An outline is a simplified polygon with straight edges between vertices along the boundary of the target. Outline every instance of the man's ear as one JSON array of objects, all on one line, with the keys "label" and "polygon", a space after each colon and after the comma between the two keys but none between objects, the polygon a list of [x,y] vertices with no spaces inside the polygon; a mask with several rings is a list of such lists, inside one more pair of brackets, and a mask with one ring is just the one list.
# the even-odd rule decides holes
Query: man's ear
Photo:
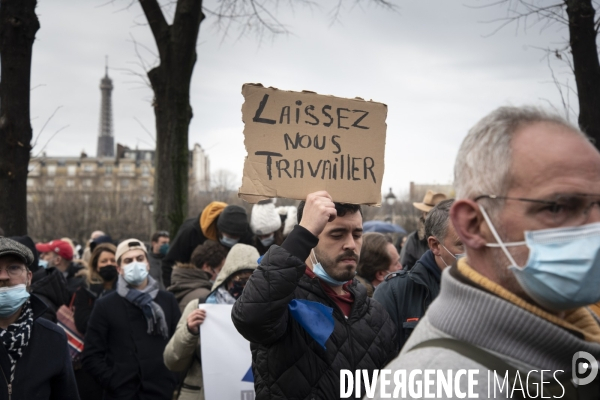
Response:
[{"label": "man's ear", "polygon": [[435,256],[440,256],[441,248],[439,241],[433,236],[429,236],[427,239],[429,248]]},{"label": "man's ear", "polygon": [[212,273],[212,270],[210,266],[206,261],[202,266],[201,269],[202,270],[209,273]]},{"label": "man's ear", "polygon": [[375,275],[375,280],[377,280],[379,282],[383,282],[388,274],[389,272],[386,270],[379,270],[381,271],[377,271]]},{"label": "man's ear", "polygon": [[461,199],[454,202],[450,210],[450,220],[454,227],[457,234],[466,247],[478,249],[484,247],[487,242],[482,231],[482,225],[485,221],[477,203],[468,199]]}]

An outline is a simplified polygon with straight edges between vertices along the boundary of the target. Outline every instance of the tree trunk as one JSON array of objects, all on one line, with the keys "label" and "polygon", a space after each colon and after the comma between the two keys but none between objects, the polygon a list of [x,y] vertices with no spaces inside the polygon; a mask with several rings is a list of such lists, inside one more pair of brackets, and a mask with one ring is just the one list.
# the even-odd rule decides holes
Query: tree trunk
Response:
[{"label": "tree trunk", "polygon": [[192,113],[189,97],[191,80],[196,58],[196,46],[200,24],[204,18],[202,11],[202,0],[178,0],[172,26],[168,25],[156,0],[139,0],[151,28],[159,51],[160,65],[147,73],[154,92],[154,107],[156,119],[156,145],[154,203],[154,220],[156,229],[168,229],[173,238],[186,216],[187,212],[189,157],[188,131]]},{"label": "tree trunk", "polygon": [[595,11],[592,4],[592,0],[566,0],[569,22],[570,44],[573,58],[574,72],[578,95],[580,112],[578,121],[580,128],[592,138],[596,147],[600,150],[600,65],[596,43],[597,33],[594,26]]},{"label": "tree trunk", "polygon": [[35,11],[37,0],[2,0],[0,6],[0,54],[1,60],[0,77],[0,226],[5,232],[5,236],[23,235],[27,234],[27,178],[32,136],[32,130],[30,122],[30,80],[32,53],[32,48],[36,33],[40,26]]}]

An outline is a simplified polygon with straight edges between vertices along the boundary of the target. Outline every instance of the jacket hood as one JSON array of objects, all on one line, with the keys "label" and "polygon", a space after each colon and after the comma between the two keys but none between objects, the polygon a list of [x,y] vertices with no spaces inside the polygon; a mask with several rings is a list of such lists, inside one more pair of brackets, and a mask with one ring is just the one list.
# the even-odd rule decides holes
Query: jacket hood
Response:
[{"label": "jacket hood", "polygon": [[216,241],[218,240],[218,234],[216,224],[216,220],[223,210],[227,205],[227,204],[223,202],[219,202],[215,201],[208,204],[202,212],[200,216],[200,225],[202,232],[206,238]]},{"label": "jacket hood", "polygon": [[189,293],[197,289],[204,288],[210,291],[212,284],[209,279],[211,277],[208,273],[197,268],[191,264],[179,264],[173,269],[171,285],[167,290],[175,295],[176,299],[179,301]]},{"label": "jacket hood", "polygon": [[232,275],[239,271],[246,270],[255,270],[258,266],[258,260],[260,256],[258,250],[252,246],[238,243],[232,247],[227,256],[223,267],[217,277],[212,287],[212,291],[216,290],[223,283]]}]

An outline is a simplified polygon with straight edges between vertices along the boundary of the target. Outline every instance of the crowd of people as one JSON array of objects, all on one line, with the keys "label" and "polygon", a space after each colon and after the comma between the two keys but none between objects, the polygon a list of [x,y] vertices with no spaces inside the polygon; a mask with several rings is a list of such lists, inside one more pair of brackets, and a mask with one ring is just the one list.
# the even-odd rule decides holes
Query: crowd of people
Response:
[{"label": "crowd of people", "polygon": [[[296,207],[278,207],[270,200],[255,204],[249,217],[243,207],[213,201],[198,215],[185,221],[172,241],[167,231],[154,232],[147,243],[135,237],[117,242],[103,232],[93,231],[85,248],[79,252],[67,237],[36,244],[30,237],[0,237],[0,399],[205,399],[201,351],[200,326],[210,317],[200,304],[233,304],[231,317],[238,332],[250,342],[256,399],[340,399],[341,370],[362,371],[368,376],[384,367],[392,371],[481,369],[475,393],[481,398],[489,397],[490,371],[503,374],[550,370],[560,385],[542,387],[534,378],[521,385],[523,390],[537,384],[542,395],[573,399],[600,399],[600,377],[584,385],[572,380],[574,353],[585,352],[600,360],[600,154],[579,129],[556,115],[531,107],[503,107],[482,118],[468,133],[459,150],[454,171],[455,199],[430,190],[414,207],[420,214],[418,227],[399,249],[388,235],[364,232],[361,206],[336,202],[325,190],[311,193]],[[385,379],[378,379],[375,398],[384,398]],[[364,380],[354,387],[357,397],[367,394]],[[467,392],[466,381],[456,381],[457,389]],[[496,398],[512,398],[509,387]]]}]

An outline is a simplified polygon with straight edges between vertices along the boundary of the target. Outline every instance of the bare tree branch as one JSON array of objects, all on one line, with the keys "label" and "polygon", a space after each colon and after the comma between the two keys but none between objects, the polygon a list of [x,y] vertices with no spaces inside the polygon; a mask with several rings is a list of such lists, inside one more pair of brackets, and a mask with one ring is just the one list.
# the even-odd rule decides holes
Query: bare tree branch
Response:
[{"label": "bare tree branch", "polygon": [[34,148],[36,145],[41,135],[48,124],[52,119],[58,111],[59,109],[63,107],[64,106],[58,106],[46,121],[42,127],[40,131],[36,136],[33,142],[32,148]]},{"label": "bare tree branch", "polygon": [[154,143],[154,148],[156,145],[156,140],[154,136],[151,133],[142,123],[137,117],[134,117],[134,118],[142,128],[148,135],[152,140]]},{"label": "bare tree branch", "polygon": [[45,144],[40,150],[37,155],[33,156],[37,158],[38,157],[42,154],[48,145],[57,134],[63,130],[69,127],[69,125],[66,125],[60,128],[56,131],[54,133],[48,140]]}]

